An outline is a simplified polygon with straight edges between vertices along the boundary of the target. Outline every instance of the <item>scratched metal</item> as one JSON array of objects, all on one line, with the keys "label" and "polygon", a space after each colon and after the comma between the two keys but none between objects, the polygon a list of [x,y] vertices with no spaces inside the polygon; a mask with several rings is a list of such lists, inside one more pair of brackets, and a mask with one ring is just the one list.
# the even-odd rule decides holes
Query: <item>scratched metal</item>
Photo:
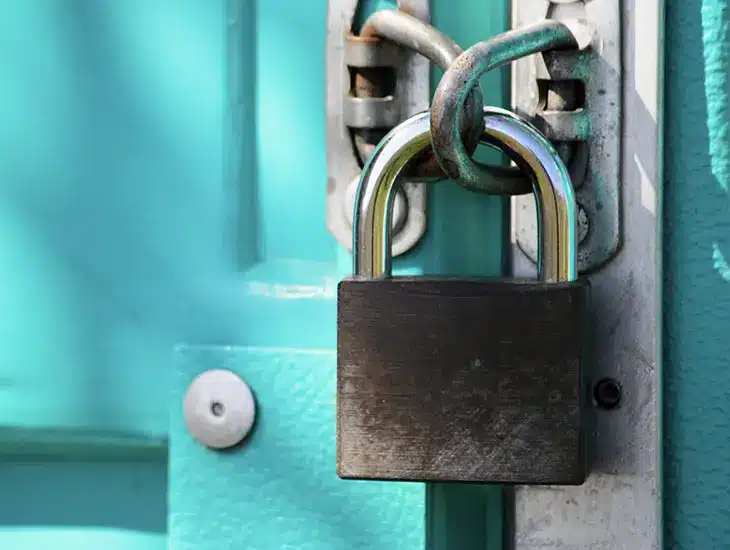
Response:
[{"label": "scratched metal", "polygon": [[551,283],[513,280],[397,277],[382,279],[347,278],[339,284],[337,326],[337,472],[342,478],[411,481],[448,481],[501,483],[582,484],[587,474],[587,440],[590,436],[592,410],[586,368],[590,363],[585,316],[590,289],[586,281]]},{"label": "scratched metal", "polygon": [[[588,224],[578,247],[578,269],[580,273],[587,273],[610,261],[620,247],[621,227],[619,201],[621,155],[622,87],[620,13],[622,13],[620,0],[596,0],[557,4],[544,0],[519,0],[512,3],[513,27],[518,28],[546,17],[557,20],[584,19],[596,27],[600,42],[595,46],[579,52],[565,51],[530,56],[514,63],[512,73],[512,103],[516,112],[528,118],[555,143],[582,143],[587,150],[589,161],[587,167],[579,165],[584,173],[572,175],[576,184],[576,199]],[[538,256],[538,227],[534,200],[528,194],[516,199],[515,218],[519,247],[536,263]],[[538,83],[540,79],[556,82],[580,82],[584,91],[584,104],[571,111],[557,111],[540,96]]]},{"label": "scratched metal", "polygon": [[[661,85],[662,49],[660,45],[664,11],[662,0],[626,0],[621,10],[624,39],[624,114],[621,200],[625,227],[623,247],[617,256],[601,270],[590,275],[594,302],[597,356],[596,377],[612,376],[622,384],[622,402],[618,409],[597,412],[596,451],[593,473],[582,487],[521,487],[515,492],[515,550],[658,550],[662,545],[661,514],[659,399],[660,364],[658,354],[660,292],[658,256],[658,204],[661,181]],[[513,269],[516,274],[528,275],[535,269],[516,244],[513,227]]]},{"label": "scratched metal", "polygon": [[[342,246],[349,250],[352,246],[352,229],[346,209],[348,187],[361,171],[349,128],[344,124],[344,101],[350,90],[350,73],[345,61],[346,37],[350,29],[358,0],[328,0],[326,51],[326,132],[327,194],[325,220],[327,228]],[[428,60],[412,52],[402,50],[403,63],[396,68],[396,87],[394,97],[399,103],[401,121],[428,108],[430,96],[430,65]],[[426,231],[426,189],[423,183],[406,182],[402,186],[407,210],[404,223],[393,238],[392,250],[394,257],[405,253],[418,243]],[[402,9],[426,22],[430,20],[429,0],[400,0],[399,5]]]}]

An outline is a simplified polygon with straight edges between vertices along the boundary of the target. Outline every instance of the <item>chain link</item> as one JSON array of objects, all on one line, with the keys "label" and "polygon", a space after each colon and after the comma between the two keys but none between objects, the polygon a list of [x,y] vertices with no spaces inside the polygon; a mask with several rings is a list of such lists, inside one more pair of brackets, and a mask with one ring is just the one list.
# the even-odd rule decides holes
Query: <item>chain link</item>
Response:
[{"label": "chain link", "polygon": [[[447,69],[463,51],[452,39],[432,26],[403,11],[386,9],[377,11],[368,18],[356,38],[365,41],[382,39],[417,53],[443,69]],[[464,115],[461,119],[463,140],[468,150],[472,152],[476,149],[483,131],[482,96],[481,89],[477,85],[464,101]],[[353,93],[360,97],[386,97],[392,89],[388,82],[391,73],[381,67],[367,70],[359,69],[355,71],[353,83]],[[430,151],[408,166],[403,175],[405,180],[427,181],[446,177]],[[383,129],[360,129],[354,133],[354,141],[360,160],[364,164],[377,144],[388,131]],[[494,173],[498,177],[499,171]]]},{"label": "chain link", "polygon": [[432,148],[439,164],[447,175],[467,188],[493,194],[524,194],[532,192],[532,187],[526,180],[522,180],[519,187],[507,187],[489,179],[491,174],[491,167],[478,163],[471,158],[471,153],[462,140],[459,129],[461,125],[460,112],[472,88],[479,85],[479,79],[487,72],[523,57],[541,52],[571,48],[584,49],[593,41],[593,29],[579,21],[563,21],[545,20],[538,23],[501,34],[488,40],[477,43],[464,52],[445,72],[436,90],[431,107]]},{"label": "chain link", "polygon": [[[456,59],[469,60],[477,45],[489,55],[496,45],[504,58],[486,71],[532,53],[577,46],[574,30],[554,21],[544,21],[525,29],[504,33],[474,46],[467,51],[468,55],[449,37],[432,26],[402,11],[396,10],[381,10],[372,14],[363,26],[357,39],[369,41],[380,38],[422,55],[452,76]],[[471,159],[483,130],[482,97],[477,78],[469,80],[470,87],[459,101],[461,116],[448,118],[451,124],[449,134],[453,131],[458,133],[458,140],[442,134],[445,123],[436,128],[432,120],[432,131],[436,132],[434,144],[439,149],[427,151],[403,170],[403,180],[426,181],[450,178],[469,190],[488,194],[515,195],[532,193],[532,184],[517,167],[477,164]],[[388,94],[387,71],[377,69],[359,70],[355,73],[353,91],[359,97],[383,97]],[[574,146],[568,144],[560,148],[574,182],[581,182],[587,166],[587,152],[581,143]],[[354,132],[353,140],[361,162],[365,163],[387,129],[361,129]],[[551,89],[546,93],[550,108],[561,110],[558,101],[573,102],[572,90]],[[432,117],[437,115],[440,99],[431,106]],[[449,164],[453,159],[465,169],[456,170]],[[444,89],[442,93],[453,94],[459,82],[453,88]],[[465,71],[461,70],[458,75],[464,76]]]}]

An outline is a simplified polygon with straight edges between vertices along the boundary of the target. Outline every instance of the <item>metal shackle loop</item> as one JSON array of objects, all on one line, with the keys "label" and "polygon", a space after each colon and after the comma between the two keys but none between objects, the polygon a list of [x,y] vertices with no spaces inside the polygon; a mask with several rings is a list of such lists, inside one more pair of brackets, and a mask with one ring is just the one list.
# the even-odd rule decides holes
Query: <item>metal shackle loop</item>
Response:
[{"label": "metal shackle loop", "polygon": [[[501,109],[485,107],[483,142],[499,148],[528,175],[532,182],[537,204],[538,225],[540,238],[538,257],[538,278],[545,282],[571,281],[577,277],[577,231],[575,195],[567,168],[551,143],[533,126],[513,113]],[[399,176],[408,163],[420,155],[428,153],[431,141],[430,112],[423,112],[409,118],[389,132],[377,146],[363,170],[356,195],[353,222],[353,275],[365,278],[386,278],[391,276],[392,263],[390,230],[394,196]]]},{"label": "metal shackle loop", "polygon": [[[490,177],[489,168],[473,160],[461,137],[461,111],[473,87],[479,85],[479,80],[485,73],[523,57],[550,50],[571,48],[586,49],[594,40],[594,29],[585,22],[578,20],[545,20],[516,30],[509,31],[473,45],[460,55],[443,75],[435,92],[431,108],[431,129],[433,133],[433,151],[438,162],[445,173],[464,187],[494,194],[502,194],[505,190],[493,186],[485,187],[483,183]],[[529,186],[508,190],[515,194],[529,193]]]}]

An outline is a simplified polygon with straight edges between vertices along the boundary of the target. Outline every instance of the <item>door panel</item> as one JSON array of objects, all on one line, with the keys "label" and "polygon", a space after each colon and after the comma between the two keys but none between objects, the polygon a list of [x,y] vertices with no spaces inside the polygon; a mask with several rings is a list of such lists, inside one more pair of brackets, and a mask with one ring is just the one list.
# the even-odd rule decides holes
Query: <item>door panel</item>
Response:
[{"label": "door panel", "polygon": [[[0,267],[3,271],[0,364],[0,443],[10,490],[0,497],[0,547],[35,548],[50,536],[57,547],[163,548],[168,430],[171,426],[169,504],[172,539],[184,546],[219,528],[231,545],[243,531],[261,545],[308,540],[322,548],[424,547],[425,486],[338,482],[333,472],[334,284],[349,269],[350,259],[325,229],[324,73],[325,3],[174,0],[112,2],[108,0],[8,2],[0,19],[0,151]],[[178,345],[226,346],[260,400],[260,423],[247,454],[217,456],[191,441],[178,416],[185,377],[209,363],[179,362]],[[428,234],[419,249],[396,263],[401,272],[499,273],[503,263],[504,202],[440,184],[432,189]],[[433,13],[458,40],[471,42],[505,28],[506,8],[484,10],[475,0],[438,1]],[[435,533],[450,533],[448,541],[484,540],[484,522],[454,530],[437,494],[428,506],[442,515]],[[41,483],[50,504],[65,498],[75,515],[44,513],[35,501]],[[505,104],[504,74],[488,78],[487,102]],[[119,495],[139,481],[135,473],[141,466],[151,477],[135,494],[144,504],[131,504]],[[275,457],[287,431],[289,454]],[[488,490],[471,503],[496,502]],[[261,490],[268,496],[264,506],[251,505]],[[25,465],[35,464],[35,479]]]},{"label": "door panel", "polygon": [[727,395],[730,322],[730,193],[730,143],[727,131],[729,118],[730,92],[727,79],[730,66],[728,1],[720,0],[688,0],[684,2],[667,2],[666,127],[664,213],[664,338],[665,416],[666,548],[725,548],[730,538],[728,487],[730,483],[730,448],[728,444]]}]

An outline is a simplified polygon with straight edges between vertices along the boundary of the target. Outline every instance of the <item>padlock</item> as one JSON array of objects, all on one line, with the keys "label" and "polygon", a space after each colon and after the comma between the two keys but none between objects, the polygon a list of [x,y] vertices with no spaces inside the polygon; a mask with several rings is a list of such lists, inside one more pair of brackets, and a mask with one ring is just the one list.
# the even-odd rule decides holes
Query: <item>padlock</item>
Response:
[{"label": "padlock", "polygon": [[393,196],[400,170],[414,157],[429,153],[429,113],[418,114],[400,124],[381,141],[363,171],[356,199],[353,233],[354,275],[339,282],[337,312],[337,475],[343,479],[573,485],[583,484],[588,474],[592,402],[588,385],[591,333],[587,319],[590,283],[576,279],[576,204],[568,172],[554,148],[533,126],[512,113],[486,107],[483,141],[504,151],[533,181],[541,232],[538,280],[526,279],[391,276],[390,231]]}]

